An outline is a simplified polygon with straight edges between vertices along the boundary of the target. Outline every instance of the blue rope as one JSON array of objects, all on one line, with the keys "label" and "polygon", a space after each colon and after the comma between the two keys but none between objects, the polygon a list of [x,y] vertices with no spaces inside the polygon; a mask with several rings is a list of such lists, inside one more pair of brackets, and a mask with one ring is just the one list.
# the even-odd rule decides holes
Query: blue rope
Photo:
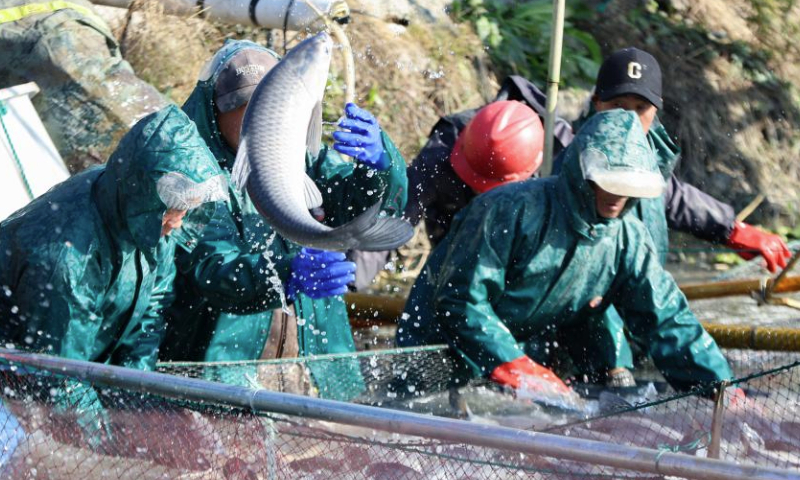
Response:
[{"label": "blue rope", "polygon": [[12,141],[3,118],[7,114],[8,110],[4,102],[0,99],[0,123],[5,134],[7,141],[12,153],[18,173],[22,181],[27,194],[28,194],[30,201],[35,198],[25,173],[21,162]]}]

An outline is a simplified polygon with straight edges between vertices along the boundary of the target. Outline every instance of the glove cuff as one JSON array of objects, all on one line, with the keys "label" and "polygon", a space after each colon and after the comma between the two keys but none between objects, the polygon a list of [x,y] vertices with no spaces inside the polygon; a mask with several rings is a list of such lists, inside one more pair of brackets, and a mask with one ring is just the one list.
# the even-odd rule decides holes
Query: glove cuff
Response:
[{"label": "glove cuff", "polygon": [[732,228],[731,232],[727,240],[726,246],[734,248],[745,246],[743,237],[746,236],[753,227],[743,222],[739,221],[735,221]]}]

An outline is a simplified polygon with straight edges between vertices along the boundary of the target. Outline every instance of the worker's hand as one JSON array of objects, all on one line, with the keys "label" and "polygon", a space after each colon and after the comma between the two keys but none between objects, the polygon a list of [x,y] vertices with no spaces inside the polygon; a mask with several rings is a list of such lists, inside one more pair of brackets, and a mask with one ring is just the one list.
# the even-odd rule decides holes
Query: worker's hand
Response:
[{"label": "worker's hand", "polygon": [[557,376],[549,369],[532,361],[528,356],[522,356],[512,361],[502,364],[495,368],[490,375],[490,379],[495,382],[518,390],[529,390],[531,391],[550,390],[542,393],[551,393],[568,394],[572,392],[570,388]]},{"label": "worker's hand", "polygon": [[345,294],[347,290],[347,285],[355,280],[355,275],[356,266],[353,262],[345,261],[345,254],[340,252],[333,252],[307,248],[303,248],[297,256],[292,260],[291,269],[291,274],[287,287],[287,296],[291,299],[296,298],[297,293],[301,292],[314,299]]},{"label": "worker's hand", "polygon": [[791,252],[786,244],[778,235],[770,234],[743,222],[736,222],[726,245],[730,248],[735,249],[742,258],[749,260],[760,254],[763,257],[770,272],[774,273],[780,268],[784,268],[791,256]]},{"label": "worker's hand", "polygon": [[354,158],[372,168],[378,170],[385,170],[389,168],[391,161],[389,157],[384,151],[383,144],[380,133],[380,128],[376,119],[371,113],[349,102],[344,109],[346,118],[339,123],[339,127],[344,130],[333,132],[335,142],[333,146],[336,151]]}]

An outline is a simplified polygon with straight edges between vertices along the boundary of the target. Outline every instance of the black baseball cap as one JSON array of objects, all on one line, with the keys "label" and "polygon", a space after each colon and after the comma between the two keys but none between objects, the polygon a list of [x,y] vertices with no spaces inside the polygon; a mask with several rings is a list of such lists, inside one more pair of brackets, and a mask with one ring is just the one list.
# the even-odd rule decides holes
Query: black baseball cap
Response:
[{"label": "black baseball cap", "polygon": [[214,95],[218,110],[223,113],[236,109],[249,101],[255,88],[261,80],[279,61],[278,56],[266,49],[246,48],[236,53],[227,61],[219,75],[215,84]]},{"label": "black baseball cap", "polygon": [[625,94],[636,94],[646,99],[658,109],[662,109],[663,105],[662,94],[662,76],[660,66],[654,57],[648,53],[633,47],[629,47],[613,53],[604,61],[600,68],[597,79],[595,93],[603,102]]}]

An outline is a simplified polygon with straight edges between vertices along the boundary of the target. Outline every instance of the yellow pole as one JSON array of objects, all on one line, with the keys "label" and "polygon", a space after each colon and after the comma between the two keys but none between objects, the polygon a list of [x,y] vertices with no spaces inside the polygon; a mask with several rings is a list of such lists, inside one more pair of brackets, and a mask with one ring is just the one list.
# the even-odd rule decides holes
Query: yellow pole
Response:
[{"label": "yellow pole", "polygon": [[560,77],[560,72],[565,12],[565,0],[553,0],[553,20],[549,59],[549,68],[548,72],[545,123],[545,141],[544,160],[539,172],[543,178],[552,174],[553,162],[553,144],[554,126]]},{"label": "yellow pole", "polygon": [[[401,315],[406,301],[406,297],[397,297],[381,295],[373,295],[361,293],[349,293],[345,295],[351,319],[356,319],[359,324],[365,324],[394,323]],[[719,282],[714,282],[678,285],[688,299],[692,300],[741,295],[748,295],[752,292],[759,292],[762,287],[762,279],[748,279]],[[775,292],[785,292],[800,291],[800,276],[784,277],[782,282],[775,288]],[[766,284],[771,287],[773,280],[768,279]]]},{"label": "yellow pole", "polygon": [[[740,295],[749,295],[752,293],[761,293],[763,279],[747,279],[718,282],[712,282],[692,284],[683,284],[678,286],[689,300],[704,299]],[[792,277],[785,277],[778,286],[773,279],[767,279],[766,284],[767,288],[774,288],[774,293],[783,292],[790,292],[800,290],[800,276],[794,276]]]}]

